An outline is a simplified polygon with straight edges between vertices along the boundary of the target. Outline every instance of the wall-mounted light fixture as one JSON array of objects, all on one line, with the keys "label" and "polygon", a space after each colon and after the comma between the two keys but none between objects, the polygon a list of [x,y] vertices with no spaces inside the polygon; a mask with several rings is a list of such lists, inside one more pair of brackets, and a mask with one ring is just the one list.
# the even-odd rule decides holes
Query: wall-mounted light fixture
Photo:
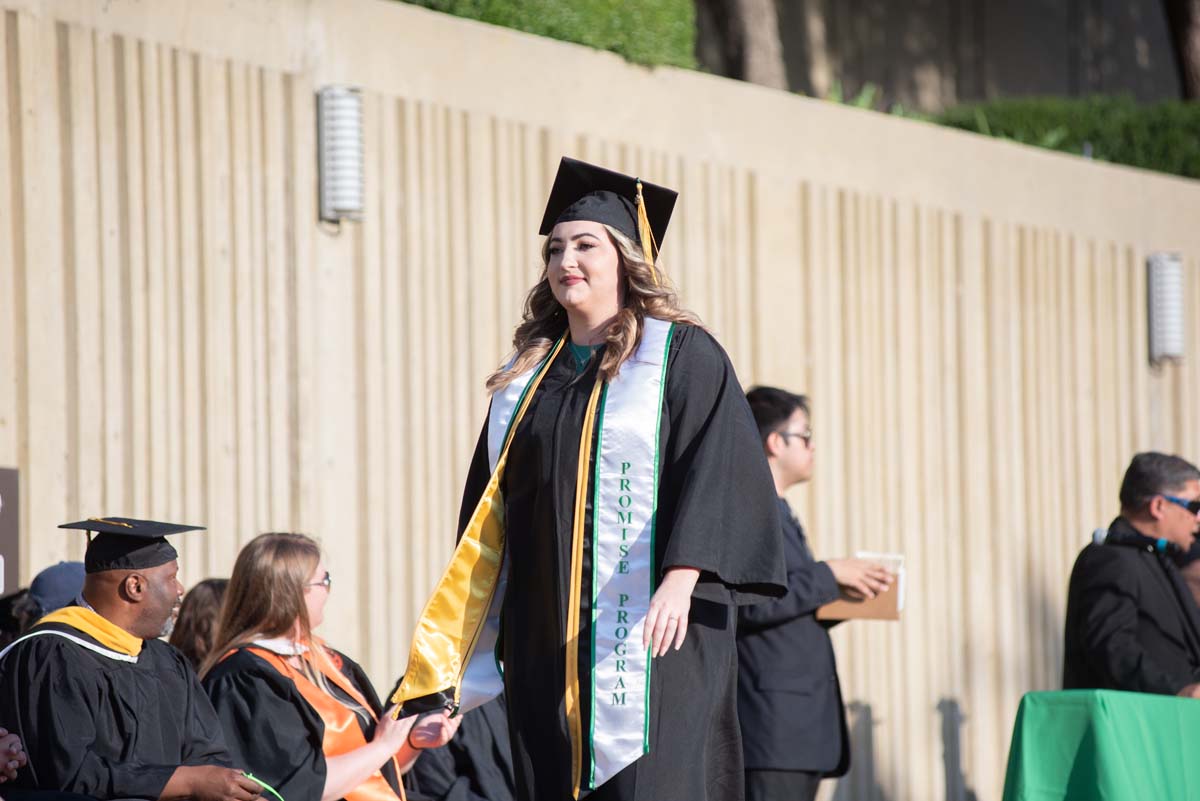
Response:
[{"label": "wall-mounted light fixture", "polygon": [[1147,283],[1149,338],[1149,353],[1151,364],[1158,365],[1165,361],[1182,359],[1185,353],[1184,272],[1182,260],[1178,254],[1168,253],[1152,253],[1147,260]]},{"label": "wall-mounted light fixture", "polygon": [[364,209],[364,172],[363,105],[361,92],[357,88],[345,86],[328,86],[317,92],[317,120],[319,175],[319,213],[321,221],[338,222],[344,219],[361,220]]}]

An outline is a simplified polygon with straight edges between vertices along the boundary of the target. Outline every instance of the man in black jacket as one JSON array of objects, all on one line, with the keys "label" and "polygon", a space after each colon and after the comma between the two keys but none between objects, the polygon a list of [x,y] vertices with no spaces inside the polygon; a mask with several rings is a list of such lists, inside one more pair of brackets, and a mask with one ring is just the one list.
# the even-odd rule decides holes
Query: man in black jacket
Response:
[{"label": "man in black jacket", "polygon": [[889,587],[892,575],[880,566],[856,558],[815,562],[802,528],[783,496],[787,488],[811,479],[814,451],[807,398],[775,388],[759,387],[747,392],[775,483],[783,526],[788,588],[787,595],[776,601],[740,608],[738,631],[739,672],[738,700],[745,760],[747,801],[801,801],[814,798],[821,777],[843,775],[850,764],[845,716],[832,645],[825,626],[814,618],[816,609],[845,593],[852,597],[871,597]]},{"label": "man in black jacket", "polygon": [[1181,458],[1158,453],[1140,453],[1133,458],[1120,489],[1121,515],[1111,524],[1104,542],[1086,546],[1077,559],[1070,578],[1065,630],[1066,639],[1063,684],[1065,689],[1098,688],[1200,697],[1200,612],[1179,570],[1178,561],[1191,547],[1200,523],[1200,470]]}]

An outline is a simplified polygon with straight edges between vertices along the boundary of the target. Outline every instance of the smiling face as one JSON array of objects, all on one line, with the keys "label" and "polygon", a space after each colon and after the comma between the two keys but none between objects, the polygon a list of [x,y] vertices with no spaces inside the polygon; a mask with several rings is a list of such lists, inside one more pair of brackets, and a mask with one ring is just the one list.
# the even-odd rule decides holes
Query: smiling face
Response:
[{"label": "smiling face", "polygon": [[623,303],[623,272],[617,247],[602,224],[589,221],[561,222],[552,229],[547,251],[547,277],[554,297],[571,316],[577,314],[594,319],[615,315]]}]

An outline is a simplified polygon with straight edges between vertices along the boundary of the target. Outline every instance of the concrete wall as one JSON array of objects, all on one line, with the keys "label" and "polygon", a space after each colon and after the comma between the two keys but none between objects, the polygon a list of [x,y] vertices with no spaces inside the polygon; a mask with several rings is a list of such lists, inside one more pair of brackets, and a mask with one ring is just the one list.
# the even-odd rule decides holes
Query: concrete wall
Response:
[{"label": "concrete wall", "polygon": [[[904,622],[843,625],[835,634],[855,739],[855,768],[833,795],[857,799],[999,798],[1011,722],[1021,693],[1058,685],[1066,576],[1079,545],[1115,512],[1118,480],[1130,455],[1149,446],[1200,455],[1196,361],[1154,370],[1147,363],[1144,256],[1171,249],[1186,256],[1189,345],[1200,343],[1200,184],[1107,166],[692,73],[631,67],[614,56],[375,0],[111,0],[0,0],[0,465],[20,468],[21,579],[56,559],[82,555],[82,539],[54,529],[59,522],[106,513],[206,523],[209,533],[181,538],[185,579],[227,574],[239,545],[264,529],[302,529],[323,538],[335,584],[325,633],[387,687],[404,667],[410,626],[452,547],[461,480],[486,406],[482,377],[504,355],[523,295],[537,274],[535,226],[559,155],[589,158],[681,189],[681,204],[663,251],[666,268],[729,349],[744,383],[775,382],[813,395],[818,478],[794,499],[821,556],[864,549],[905,551],[911,575]],[[366,89],[367,214],[337,231],[316,224],[314,90],[338,81]]]}]

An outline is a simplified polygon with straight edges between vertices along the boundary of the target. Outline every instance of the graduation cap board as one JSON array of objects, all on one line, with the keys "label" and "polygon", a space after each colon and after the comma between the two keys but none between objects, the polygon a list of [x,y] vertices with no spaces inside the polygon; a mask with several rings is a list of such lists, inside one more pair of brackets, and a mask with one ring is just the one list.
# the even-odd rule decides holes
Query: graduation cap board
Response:
[{"label": "graduation cap board", "polygon": [[678,195],[675,191],[627,175],[571,158],[562,157],[539,230],[540,235],[549,235],[557,223],[584,220],[608,224],[641,245],[645,259],[652,266],[667,229]]},{"label": "graduation cap board", "polygon": [[89,539],[84,562],[87,574],[113,570],[136,570],[157,567],[177,558],[177,553],[164,536],[204,529],[199,526],[117,517],[108,517],[63,524],[58,528],[88,531],[94,535]]}]

